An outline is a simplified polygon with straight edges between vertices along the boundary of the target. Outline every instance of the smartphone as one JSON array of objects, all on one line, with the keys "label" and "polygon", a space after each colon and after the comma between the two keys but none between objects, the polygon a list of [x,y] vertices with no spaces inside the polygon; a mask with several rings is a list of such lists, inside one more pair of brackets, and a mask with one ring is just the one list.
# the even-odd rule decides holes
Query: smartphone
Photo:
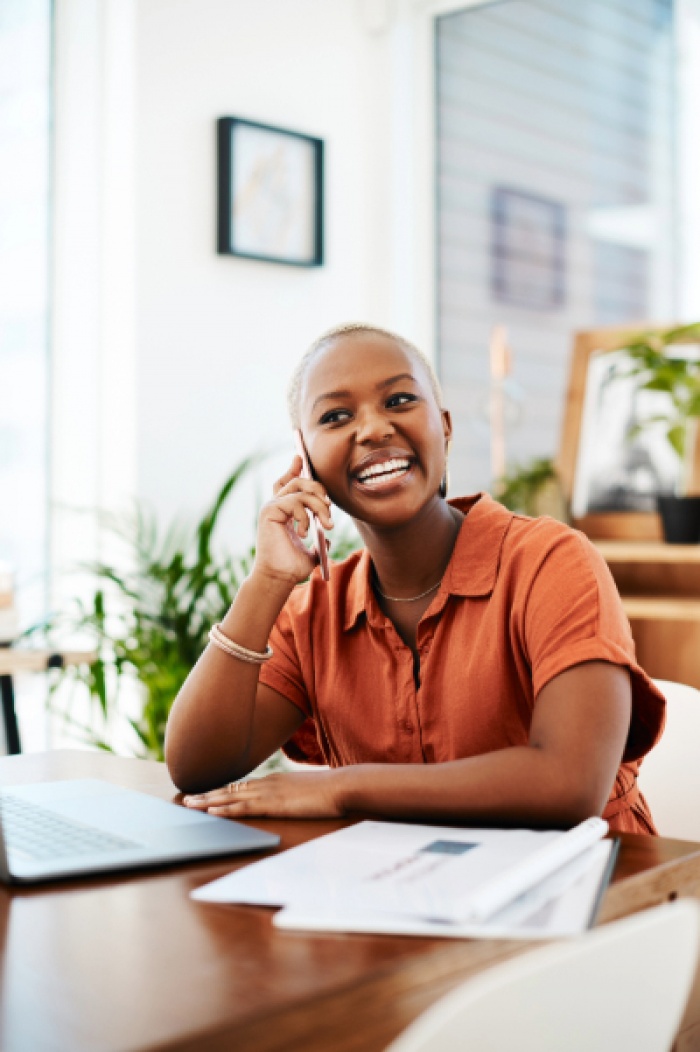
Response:
[{"label": "smartphone", "polygon": [[[309,511],[310,521],[310,532],[312,544],[312,549],[318,556],[321,575],[324,581],[329,581],[329,565],[326,538],[320,520],[316,514]],[[296,448],[302,462],[302,468],[301,477],[308,479],[314,479],[301,431],[297,429],[294,433]]]}]

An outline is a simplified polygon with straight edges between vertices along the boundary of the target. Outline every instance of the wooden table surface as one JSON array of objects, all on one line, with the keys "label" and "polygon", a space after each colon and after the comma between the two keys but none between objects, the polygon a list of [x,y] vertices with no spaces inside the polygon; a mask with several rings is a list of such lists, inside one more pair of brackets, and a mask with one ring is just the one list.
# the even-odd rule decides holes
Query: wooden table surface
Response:
[{"label": "wooden table surface", "polygon": [[[270,909],[197,903],[188,898],[191,889],[264,855],[258,853],[248,857],[176,866],[125,875],[58,882],[31,889],[0,889],[0,922],[4,939],[0,1047],[5,1052],[124,1052],[161,1049],[195,1052],[304,1050],[308,1052],[379,1052],[421,1011],[461,979],[498,960],[528,949],[532,944],[369,935],[301,934],[273,929]],[[625,834],[613,885],[608,891],[600,920],[605,921],[685,893],[700,897],[700,844]],[[176,793],[163,765],[77,751],[0,758],[0,785],[75,777],[98,777],[173,800]],[[282,850],[342,826],[338,821],[256,820],[255,824],[282,834]]]},{"label": "wooden table surface", "polygon": [[32,649],[15,646],[0,646],[0,676],[13,676],[20,673],[45,671],[50,667],[52,662],[61,666],[89,664],[94,664],[97,659],[97,651],[70,651]]}]

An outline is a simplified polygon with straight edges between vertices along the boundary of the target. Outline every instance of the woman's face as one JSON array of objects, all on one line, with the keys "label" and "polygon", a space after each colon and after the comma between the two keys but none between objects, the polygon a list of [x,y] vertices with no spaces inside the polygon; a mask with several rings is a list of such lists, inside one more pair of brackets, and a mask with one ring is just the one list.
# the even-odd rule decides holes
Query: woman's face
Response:
[{"label": "woman's face", "polygon": [[451,433],[450,413],[438,407],[424,366],[390,338],[377,334],[353,334],[339,337],[315,357],[307,371],[301,391],[301,426],[313,469],[334,503],[353,517],[371,524],[392,526],[409,520],[435,498],[444,473],[446,442]]}]

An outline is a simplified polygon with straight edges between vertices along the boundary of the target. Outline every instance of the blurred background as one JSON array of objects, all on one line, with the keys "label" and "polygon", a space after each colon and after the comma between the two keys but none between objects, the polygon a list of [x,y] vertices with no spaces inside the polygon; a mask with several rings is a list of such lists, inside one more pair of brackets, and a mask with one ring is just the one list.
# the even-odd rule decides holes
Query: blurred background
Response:
[{"label": "blurred background", "polygon": [[[398,330],[433,357],[456,425],[450,483],[454,494],[492,487],[489,342],[495,324],[507,327],[512,367],[506,382],[506,461],[553,457],[558,448],[574,332],[609,325],[683,322],[700,314],[700,0],[504,0],[468,3],[437,0],[3,0],[0,4],[0,559],[21,630],[95,590],[85,563],[127,559],[102,516],[143,508],[162,526],[198,521],[235,465],[253,452],[268,454],[241,479],[217,526],[217,546],[241,554],[253,543],[256,508],[292,455],[285,401],[286,380],[305,347],[326,328],[347,321],[365,321]],[[217,119],[235,117],[320,139],[324,150],[321,265],[303,266],[217,253]],[[25,749],[73,741],[70,728],[46,715],[46,676],[16,676],[15,691]]]}]

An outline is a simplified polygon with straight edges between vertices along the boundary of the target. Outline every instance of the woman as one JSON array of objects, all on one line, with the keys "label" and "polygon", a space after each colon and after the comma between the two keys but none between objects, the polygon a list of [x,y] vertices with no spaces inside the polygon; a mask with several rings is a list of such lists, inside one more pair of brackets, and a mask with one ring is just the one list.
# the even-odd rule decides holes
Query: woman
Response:
[{"label": "woman", "polygon": [[[187,805],[224,816],[337,816],[353,811],[398,818],[566,828],[592,814],[603,814],[615,830],[654,833],[654,824],[636,783],[638,761],[660,737],[665,701],[635,662],[633,641],[614,585],[602,559],[583,536],[552,520],[515,516],[485,495],[446,501],[446,463],[452,425],[430,365],[414,347],[393,334],[369,326],[345,326],[323,336],[303,358],[290,387],[291,423],[301,429],[316,479],[302,479],[299,456],[274,487],[274,497],[260,511],[255,566],[172,707],[165,753],[173,780],[187,794]],[[352,516],[366,548],[333,567],[327,584],[304,545],[311,511],[331,530],[331,502]],[[244,776],[282,745],[329,769],[278,774],[246,782]]]}]

